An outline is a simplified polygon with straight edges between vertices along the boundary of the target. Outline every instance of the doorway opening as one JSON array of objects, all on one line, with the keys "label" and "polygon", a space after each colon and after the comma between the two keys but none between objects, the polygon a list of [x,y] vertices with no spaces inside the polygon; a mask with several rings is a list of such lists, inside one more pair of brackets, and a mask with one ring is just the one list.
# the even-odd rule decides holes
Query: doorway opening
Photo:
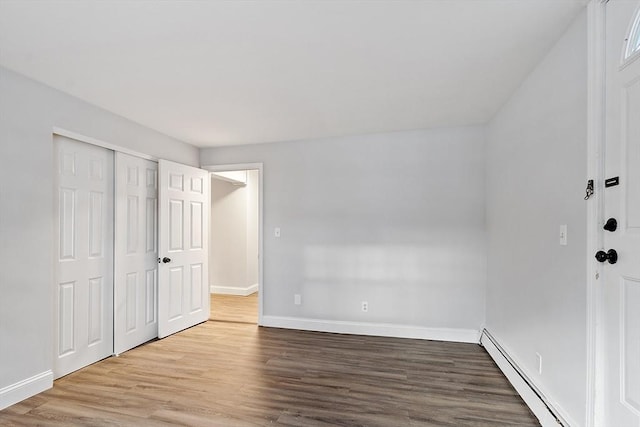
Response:
[{"label": "doorway opening", "polygon": [[219,169],[211,173],[210,266],[210,291],[211,309],[210,320],[219,321],[257,324],[259,322],[260,266],[259,258],[260,250],[260,170],[255,168],[235,169],[226,170]]}]

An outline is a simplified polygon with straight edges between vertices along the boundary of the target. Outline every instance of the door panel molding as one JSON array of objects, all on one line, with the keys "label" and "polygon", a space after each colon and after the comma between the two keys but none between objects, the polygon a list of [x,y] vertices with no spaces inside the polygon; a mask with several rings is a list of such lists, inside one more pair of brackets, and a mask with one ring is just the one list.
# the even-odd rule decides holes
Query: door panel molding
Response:
[{"label": "door panel molding", "polygon": [[157,337],[157,257],[157,171],[158,167],[156,162],[119,152],[116,155],[116,186],[115,291],[114,346],[116,355]]},{"label": "door panel molding", "polygon": [[54,192],[59,194],[54,199],[54,274],[54,354],[53,369],[54,377],[58,378],[113,354],[113,259],[114,153],[110,150],[59,136],[54,136]]},{"label": "door panel molding", "polygon": [[158,240],[159,256],[162,261],[159,265],[158,314],[158,336],[162,338],[209,319],[208,255],[209,205],[210,201],[209,186],[209,173],[204,170],[164,160],[159,160],[159,236]]},{"label": "door panel molding", "polygon": [[621,368],[622,373],[621,378],[622,402],[637,415],[640,416],[640,341],[634,338],[640,336],[640,312],[637,307],[640,307],[640,278],[622,277],[620,284],[620,312],[621,336],[624,338],[620,340]]},{"label": "door panel molding", "polygon": [[[616,264],[603,263],[597,267],[595,279],[590,277],[589,302],[589,397],[594,403],[588,406],[590,426],[619,425],[640,425],[640,317],[637,313],[637,307],[640,303],[640,292],[638,282],[640,275],[640,264],[636,261],[640,255],[640,198],[637,194],[640,188],[634,180],[640,177],[640,126],[635,118],[640,116],[640,62],[632,61],[621,66],[622,51],[629,35],[624,30],[639,12],[640,1],[627,1],[614,0],[596,5],[592,1],[590,7],[596,11],[599,18],[597,27],[590,32],[600,40],[593,45],[603,50],[597,53],[599,61],[593,73],[598,73],[597,85],[591,86],[590,98],[598,98],[598,105],[590,108],[590,121],[594,122],[589,135],[599,144],[590,147],[589,159],[598,159],[598,174],[595,181],[600,183],[606,178],[620,176],[619,185],[607,188],[597,187],[598,203],[595,218],[598,222],[588,232],[597,234],[595,250],[615,249],[619,256]],[[616,218],[621,225],[618,230],[605,232],[602,228],[605,218]],[[591,250],[589,264],[595,264]]]}]

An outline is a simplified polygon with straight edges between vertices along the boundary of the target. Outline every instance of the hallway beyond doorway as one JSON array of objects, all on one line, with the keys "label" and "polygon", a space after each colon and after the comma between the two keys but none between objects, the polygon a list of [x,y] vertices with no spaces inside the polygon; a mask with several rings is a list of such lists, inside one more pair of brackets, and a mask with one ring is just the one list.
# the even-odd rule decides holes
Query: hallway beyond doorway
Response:
[{"label": "hallway beyond doorway", "polygon": [[254,292],[252,295],[245,296],[218,294],[210,294],[210,303],[210,320],[226,322],[243,323],[257,324],[258,302],[258,292]]}]

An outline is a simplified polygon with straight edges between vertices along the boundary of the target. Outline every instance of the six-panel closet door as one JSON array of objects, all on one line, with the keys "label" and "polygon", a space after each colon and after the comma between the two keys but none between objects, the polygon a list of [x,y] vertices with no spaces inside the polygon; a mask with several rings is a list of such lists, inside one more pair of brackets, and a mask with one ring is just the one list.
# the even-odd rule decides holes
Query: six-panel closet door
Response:
[{"label": "six-panel closet door", "polygon": [[54,376],[58,378],[113,354],[113,269],[114,153],[109,150],[62,137],[56,136],[54,140],[54,221],[55,256],[54,271]]},{"label": "six-panel closet door", "polygon": [[[159,163],[64,137],[54,135],[54,233],[55,237],[54,306],[54,377],[58,378],[114,354],[118,354],[159,336],[163,337],[207,320],[209,315],[208,260],[208,215],[209,202],[208,171],[164,160]],[[164,262],[159,266],[159,252]]]},{"label": "six-panel closet door", "polygon": [[208,233],[210,196],[209,173],[204,170],[164,160],[159,160],[159,255],[161,262],[159,266],[158,335],[161,338],[208,320],[210,311],[208,276]]},{"label": "six-panel closet door", "polygon": [[118,354],[137,346],[156,337],[158,333],[157,307],[158,273],[158,163],[119,152],[116,152],[115,168],[116,172],[115,259],[115,275],[114,352]]}]

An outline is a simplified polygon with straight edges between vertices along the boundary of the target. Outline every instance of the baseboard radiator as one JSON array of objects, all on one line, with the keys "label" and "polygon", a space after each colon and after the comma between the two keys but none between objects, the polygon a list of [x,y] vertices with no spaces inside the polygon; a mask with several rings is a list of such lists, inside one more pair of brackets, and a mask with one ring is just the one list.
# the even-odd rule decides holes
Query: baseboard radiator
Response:
[{"label": "baseboard radiator", "polygon": [[543,427],[570,427],[569,423],[562,417],[545,396],[530,379],[490,333],[485,328],[481,335],[480,343],[487,351],[528,406],[540,422]]}]

